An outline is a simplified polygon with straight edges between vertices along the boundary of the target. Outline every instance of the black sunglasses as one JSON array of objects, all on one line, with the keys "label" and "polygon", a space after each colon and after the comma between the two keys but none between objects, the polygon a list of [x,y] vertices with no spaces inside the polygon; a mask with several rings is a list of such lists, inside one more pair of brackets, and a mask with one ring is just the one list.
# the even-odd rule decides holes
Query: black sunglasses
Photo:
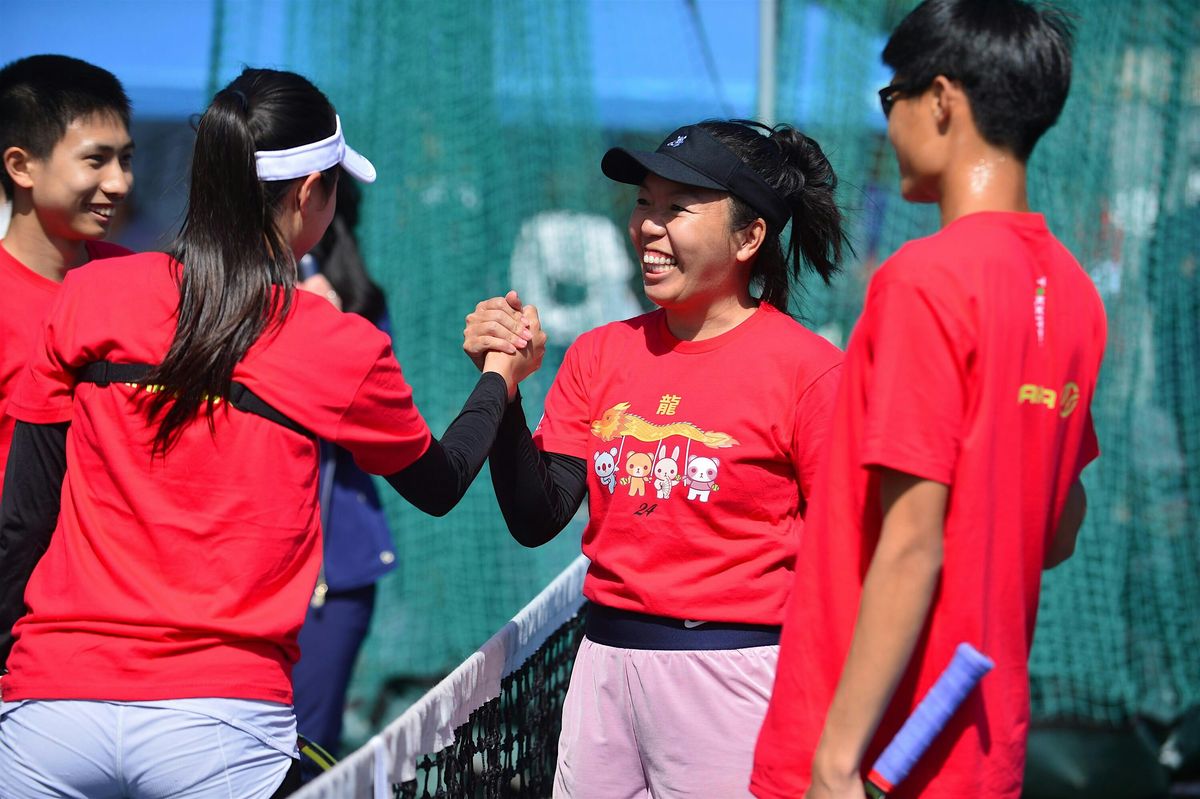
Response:
[{"label": "black sunglasses", "polygon": [[883,88],[878,91],[881,107],[885,118],[889,117],[892,109],[896,101],[906,94],[910,93],[914,87],[907,83],[903,82],[896,82]]}]

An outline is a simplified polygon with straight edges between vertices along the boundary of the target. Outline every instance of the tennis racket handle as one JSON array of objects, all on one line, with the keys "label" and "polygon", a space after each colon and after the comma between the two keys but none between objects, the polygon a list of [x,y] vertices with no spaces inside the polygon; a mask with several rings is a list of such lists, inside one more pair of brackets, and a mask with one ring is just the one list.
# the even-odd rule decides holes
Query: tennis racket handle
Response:
[{"label": "tennis racket handle", "polygon": [[868,779],[864,786],[866,795],[870,799],[886,799],[887,795],[886,791]]},{"label": "tennis racket handle", "polygon": [[952,660],[875,763],[869,775],[866,785],[867,794],[874,799],[882,799],[897,785],[906,778],[913,767],[967,696],[985,674],[993,668],[993,662],[969,644],[963,643],[957,647]]}]

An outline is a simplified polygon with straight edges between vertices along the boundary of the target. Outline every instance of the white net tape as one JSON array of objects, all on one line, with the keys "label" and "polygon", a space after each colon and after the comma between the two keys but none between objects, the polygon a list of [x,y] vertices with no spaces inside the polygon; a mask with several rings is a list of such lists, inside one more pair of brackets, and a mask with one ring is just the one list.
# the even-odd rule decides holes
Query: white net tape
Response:
[{"label": "white net tape", "polygon": [[295,794],[295,799],[392,799],[391,785],[416,778],[415,764],[419,757],[442,749],[453,743],[455,729],[466,722],[473,711],[500,695],[501,680],[521,666],[555,630],[573,616],[583,603],[582,586],[588,563],[581,555],[512,619],[458,667],[371,740]]}]

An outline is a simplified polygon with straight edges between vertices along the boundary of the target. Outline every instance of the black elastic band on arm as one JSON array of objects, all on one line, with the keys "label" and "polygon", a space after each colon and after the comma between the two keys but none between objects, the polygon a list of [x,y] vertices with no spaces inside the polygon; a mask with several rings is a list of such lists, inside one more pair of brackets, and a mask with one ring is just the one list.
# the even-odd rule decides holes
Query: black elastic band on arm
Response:
[{"label": "black elastic band on arm", "polygon": [[39,425],[17,421],[8,458],[0,507],[0,672],[13,645],[12,626],[25,614],[24,593],[31,574],[49,545],[60,511],[62,485],[66,469],[66,439],[69,423]]},{"label": "black elastic band on arm", "polygon": [[518,396],[508,407],[489,460],[494,491],[511,535],[524,546],[537,547],[553,539],[573,518],[587,493],[588,464],[585,459],[564,454],[539,451],[534,443]]}]

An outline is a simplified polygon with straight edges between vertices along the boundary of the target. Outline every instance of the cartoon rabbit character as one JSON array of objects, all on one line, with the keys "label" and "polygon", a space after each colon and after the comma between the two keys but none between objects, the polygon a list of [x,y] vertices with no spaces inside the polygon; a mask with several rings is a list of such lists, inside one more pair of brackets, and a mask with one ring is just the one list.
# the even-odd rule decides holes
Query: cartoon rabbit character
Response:
[{"label": "cartoon rabbit character", "polygon": [[621,479],[621,485],[630,485],[629,496],[645,496],[646,477],[651,474],[652,458],[648,453],[628,453],[625,470],[629,476]]},{"label": "cartoon rabbit character", "polygon": [[615,475],[617,448],[614,447],[607,451],[598,451],[594,453],[594,470],[600,480],[601,485],[607,487],[611,495],[615,492],[616,479]]},{"label": "cartoon rabbit character", "polygon": [[686,474],[682,481],[689,489],[687,499],[691,500],[698,499],[702,502],[708,502],[710,491],[719,490],[719,486],[715,483],[719,465],[719,458],[710,457],[690,456],[687,463]]},{"label": "cartoon rabbit character", "polygon": [[680,451],[678,446],[674,447],[670,458],[666,458],[666,448],[663,444],[658,451],[658,460],[654,467],[654,482],[657,498],[662,499],[669,499],[673,486],[679,482],[678,456]]}]

